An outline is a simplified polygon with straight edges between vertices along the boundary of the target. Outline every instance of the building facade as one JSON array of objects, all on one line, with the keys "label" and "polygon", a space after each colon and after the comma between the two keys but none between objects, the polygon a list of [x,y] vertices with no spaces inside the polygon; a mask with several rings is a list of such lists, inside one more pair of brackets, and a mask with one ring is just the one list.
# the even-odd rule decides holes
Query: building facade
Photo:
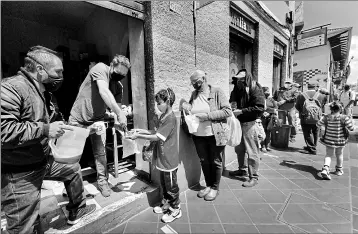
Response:
[{"label": "building facade", "polygon": [[[193,90],[189,80],[191,73],[198,68],[207,72],[210,84],[222,88],[228,97],[232,88],[231,79],[239,70],[244,68],[251,72],[261,85],[269,87],[273,92],[281,86],[287,75],[289,32],[265,7],[262,2],[239,1],[193,1],[181,1],[177,2],[167,1],[136,2],[124,1],[77,1],[73,2],[2,2],[2,37],[7,39],[2,41],[2,64],[4,77],[14,75],[22,64],[28,48],[35,45],[42,45],[60,51],[64,62],[64,85],[56,94],[60,108],[67,119],[80,85],[93,63],[102,62],[108,64],[116,53],[129,57],[132,64],[130,73],[123,83],[124,91],[123,105],[133,105],[134,114],[132,119],[134,128],[153,128],[156,117],[154,109],[154,94],[162,88],[172,87],[176,95],[174,110],[180,120],[179,105],[181,99],[188,100]],[[199,182],[201,174],[199,161],[192,140],[179,130],[179,147],[181,164],[178,174],[180,188],[185,188]],[[157,171],[138,154],[134,157],[136,169],[151,174],[154,182],[158,180]],[[227,146],[226,163],[237,160],[233,148]],[[94,158],[85,154],[81,161]],[[139,145],[145,143],[139,140]]]},{"label": "building facade", "polygon": [[[302,85],[303,90],[307,90],[307,83],[313,80],[318,82],[321,88],[328,89],[332,95],[345,84],[349,73],[347,70],[349,52],[350,48],[352,33],[352,27],[345,28],[321,28],[304,31],[302,35],[309,35],[305,38],[299,34],[297,42],[300,43],[300,40],[310,40],[310,43],[301,43],[303,48],[299,48],[300,44],[297,44],[297,50],[293,58],[294,62],[293,70],[294,72],[294,81]],[[314,38],[322,38],[321,43]]]}]

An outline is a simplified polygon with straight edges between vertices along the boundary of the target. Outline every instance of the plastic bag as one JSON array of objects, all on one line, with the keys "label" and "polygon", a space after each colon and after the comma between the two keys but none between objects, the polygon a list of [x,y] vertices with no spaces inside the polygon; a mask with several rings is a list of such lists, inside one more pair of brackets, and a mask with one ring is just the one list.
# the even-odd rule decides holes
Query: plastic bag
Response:
[{"label": "plastic bag", "polygon": [[230,130],[229,141],[228,139],[227,145],[234,147],[240,144],[241,142],[242,135],[242,131],[241,126],[239,120],[233,115],[227,119],[227,122],[229,126]]},{"label": "plastic bag", "polygon": [[122,138],[123,154],[122,158],[125,158],[131,155],[136,154],[141,152],[138,149],[138,148],[137,144],[135,140],[130,140],[132,139],[125,138],[125,135],[121,130],[120,133],[122,136]]},{"label": "plastic bag", "polygon": [[153,158],[153,152],[157,142],[155,141],[146,141],[143,147],[142,152],[142,156],[143,160],[148,162],[152,162]]},{"label": "plastic bag", "polygon": [[183,111],[184,115],[185,121],[187,124],[189,132],[192,133],[197,132],[197,130],[199,126],[200,120],[194,115],[192,115],[189,111],[189,115],[186,114],[185,111]]}]

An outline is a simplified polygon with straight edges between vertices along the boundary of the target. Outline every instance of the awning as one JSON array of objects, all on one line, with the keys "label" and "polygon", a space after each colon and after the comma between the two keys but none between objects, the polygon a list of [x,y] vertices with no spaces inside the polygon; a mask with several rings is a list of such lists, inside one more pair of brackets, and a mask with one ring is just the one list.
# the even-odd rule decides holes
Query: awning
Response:
[{"label": "awning", "polygon": [[339,61],[340,63],[340,69],[343,70],[347,64],[348,60],[352,34],[352,27],[345,27],[347,28],[342,28],[328,29],[327,34],[328,40],[330,43],[334,61]]}]

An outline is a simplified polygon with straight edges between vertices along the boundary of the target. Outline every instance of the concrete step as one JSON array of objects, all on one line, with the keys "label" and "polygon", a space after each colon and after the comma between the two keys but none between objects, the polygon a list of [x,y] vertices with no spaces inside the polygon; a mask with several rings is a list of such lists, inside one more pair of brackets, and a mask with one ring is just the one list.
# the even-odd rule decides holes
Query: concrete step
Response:
[{"label": "concrete step", "polygon": [[[97,208],[95,212],[80,220],[80,222],[73,226],[67,225],[68,212],[65,207],[68,202],[68,198],[62,194],[63,187],[53,181],[44,181],[41,197],[42,197],[40,207],[41,226],[44,233],[104,233],[112,229],[121,223],[125,221],[159,201],[160,195],[158,187],[148,182],[147,177],[135,170],[130,171],[120,174],[118,178],[110,177],[110,181],[113,192],[110,197],[104,198],[96,188],[96,184],[91,177],[96,176],[91,173],[87,173],[84,171],[87,175],[83,176],[84,180],[85,191],[87,199],[87,204],[96,204]],[[1,220],[1,225],[2,231],[6,226],[6,220],[2,211]]]}]

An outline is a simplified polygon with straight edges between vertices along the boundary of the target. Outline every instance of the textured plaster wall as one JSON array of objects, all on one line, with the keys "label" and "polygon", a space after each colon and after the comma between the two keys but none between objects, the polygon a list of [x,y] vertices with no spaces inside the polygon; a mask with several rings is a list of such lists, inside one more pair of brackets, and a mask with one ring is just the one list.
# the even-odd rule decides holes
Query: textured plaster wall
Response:
[{"label": "textured plaster wall", "polygon": [[[152,129],[156,117],[154,114],[154,101],[153,97],[156,92],[163,88],[171,87],[174,91],[176,95],[176,101],[173,107],[178,119],[178,125],[180,121],[179,104],[181,99],[189,100],[193,89],[190,83],[189,78],[193,71],[200,69],[208,73],[209,84],[221,87],[229,96],[229,2],[214,2],[198,9],[195,21],[193,14],[193,2],[175,2],[178,12],[170,11],[169,2],[164,2],[153,1],[145,4],[147,15],[145,20],[146,46],[146,75],[149,105],[148,107],[149,125]],[[184,189],[197,183],[202,179],[199,160],[192,139],[187,136],[179,129],[178,134],[179,140],[180,166],[178,170],[178,182],[181,189]],[[152,181],[159,183],[158,171],[152,168]],[[228,153],[227,162],[233,161],[228,158],[234,158],[234,153]],[[195,42],[194,21],[196,24],[196,44]]]},{"label": "textured plaster wall", "polygon": [[[180,116],[178,111],[180,99],[188,100],[193,90],[190,84],[189,77],[194,70],[199,69],[206,71],[208,75],[209,83],[215,86],[220,86],[229,97],[229,43],[230,1],[216,1],[199,8],[194,21],[193,8],[193,2],[180,1],[175,3],[177,12],[170,11],[170,2],[166,1],[145,2],[146,16],[144,25],[146,38],[146,72],[148,111],[149,127],[153,128],[156,117],[154,113],[154,96],[156,92],[163,88],[171,87],[177,96],[174,108],[179,124]],[[243,2],[234,2],[259,23],[257,36],[253,52],[253,63],[254,73],[263,85],[272,87],[274,36],[287,45],[287,40],[268,25],[261,16],[256,15],[254,11]],[[185,135],[179,128],[178,134],[179,140],[180,166],[178,170],[178,181],[180,189],[184,189],[197,183],[202,179],[199,160],[192,139]],[[226,147],[225,164],[237,159],[232,147]],[[159,182],[158,171],[152,168],[152,178],[153,182]]]}]

